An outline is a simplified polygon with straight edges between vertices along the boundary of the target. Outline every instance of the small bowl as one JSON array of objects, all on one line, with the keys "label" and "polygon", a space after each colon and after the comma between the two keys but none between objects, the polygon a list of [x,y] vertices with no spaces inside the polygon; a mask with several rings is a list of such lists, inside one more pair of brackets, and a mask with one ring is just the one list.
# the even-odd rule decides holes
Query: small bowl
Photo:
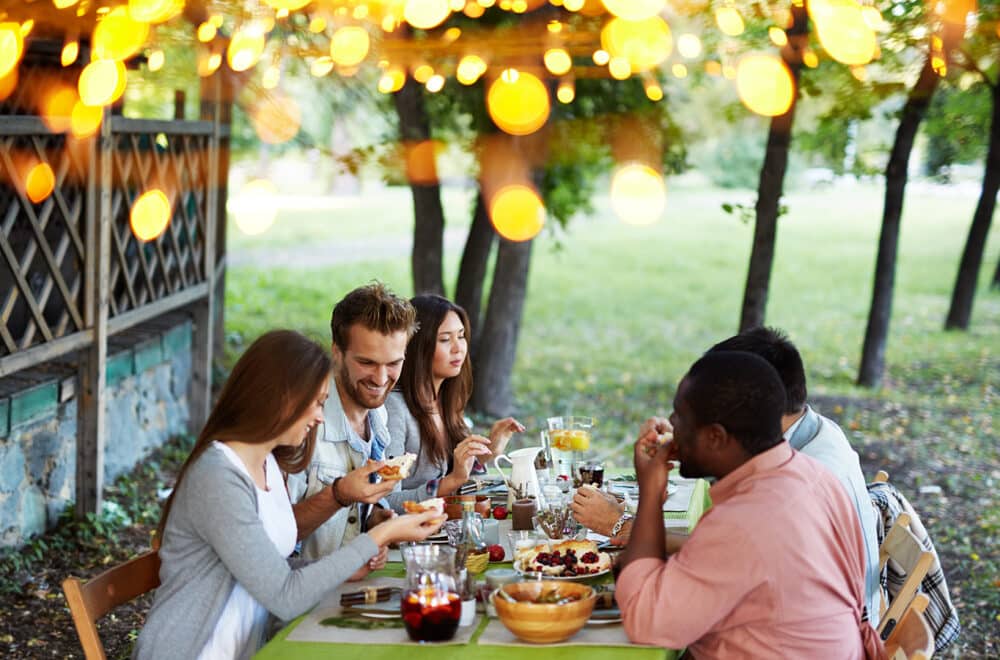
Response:
[{"label": "small bowl", "polygon": [[[512,634],[525,641],[542,644],[561,642],[570,638],[582,629],[593,612],[597,597],[593,588],[585,584],[541,580],[507,584],[497,590],[492,599],[493,604],[502,623]],[[560,593],[580,596],[580,600],[562,604],[546,604],[530,602],[544,591],[556,588]],[[513,598],[514,602],[506,598],[504,594]]]},{"label": "small bowl", "polygon": [[488,517],[491,510],[491,499],[487,496],[465,495],[451,495],[443,498],[445,502],[444,511],[449,519],[461,519],[463,512],[462,503],[466,501],[475,501],[474,511],[479,514],[484,518]]}]

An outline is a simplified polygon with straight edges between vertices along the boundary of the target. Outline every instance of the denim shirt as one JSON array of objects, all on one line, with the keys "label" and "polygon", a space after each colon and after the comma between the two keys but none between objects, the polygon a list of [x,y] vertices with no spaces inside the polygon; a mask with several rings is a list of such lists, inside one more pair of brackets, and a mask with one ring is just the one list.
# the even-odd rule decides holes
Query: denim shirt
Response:
[{"label": "denim shirt", "polygon": [[[288,483],[291,500],[296,503],[317,493],[331,484],[334,480],[365,464],[371,454],[372,440],[378,438],[384,447],[389,447],[390,437],[387,426],[387,415],[384,405],[368,411],[367,420],[370,441],[366,442],[355,433],[344,412],[335,381],[331,379],[331,394],[324,407],[324,423],[321,435],[317,439],[311,462],[306,472],[289,476]],[[370,505],[355,503],[339,510],[302,542],[301,555],[310,561],[329,554],[359,535],[362,530],[361,521],[368,516]]]}]

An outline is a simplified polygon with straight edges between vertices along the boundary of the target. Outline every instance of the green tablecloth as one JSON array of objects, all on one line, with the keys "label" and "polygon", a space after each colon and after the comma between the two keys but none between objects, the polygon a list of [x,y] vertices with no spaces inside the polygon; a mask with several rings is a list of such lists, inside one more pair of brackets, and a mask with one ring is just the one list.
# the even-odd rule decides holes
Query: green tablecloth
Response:
[{"label": "green tablecloth", "polygon": [[[484,617],[470,643],[465,645],[384,645],[340,644],[287,641],[286,638],[305,615],[286,625],[254,658],[258,660],[327,660],[332,657],[341,660],[399,660],[402,653],[406,660],[510,660],[512,655],[520,660],[675,660],[680,652],[668,649],[643,647],[557,646],[541,645],[537,647],[515,646],[479,646],[476,641],[489,620]],[[699,481],[692,496],[686,517],[691,529],[710,505],[707,482]],[[392,564],[374,574],[386,576],[402,577],[404,573],[401,564]]]}]

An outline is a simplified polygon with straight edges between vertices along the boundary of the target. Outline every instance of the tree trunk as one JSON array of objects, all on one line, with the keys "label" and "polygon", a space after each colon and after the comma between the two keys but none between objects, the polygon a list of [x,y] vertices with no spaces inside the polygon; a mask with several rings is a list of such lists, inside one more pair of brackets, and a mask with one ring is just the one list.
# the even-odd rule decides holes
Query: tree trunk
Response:
[{"label": "tree trunk", "polygon": [[967,330],[970,322],[978,276],[995,207],[997,194],[1000,189],[1000,83],[991,87],[992,107],[991,127],[983,181],[980,195],[962,256],[944,329],[956,329]]},{"label": "tree trunk", "polygon": [[754,235],[747,276],[739,326],[740,331],[764,325],[769,286],[774,256],[777,225],[784,178],[786,174],[793,122],[798,96],[798,84],[802,63],[802,50],[808,43],[808,15],[804,7],[793,7],[793,25],[788,32],[790,39],[787,47],[782,51],[782,57],[792,75],[795,91],[790,108],[783,114],[772,118],[770,125],[764,161],[760,171]]},{"label": "tree trunk", "polygon": [[483,293],[489,258],[496,235],[489,218],[483,194],[481,189],[477,195],[472,221],[462,256],[455,289],[455,302],[466,310],[469,317],[471,333],[470,355],[474,358],[477,352],[480,337]]},{"label": "tree trunk", "polygon": [[998,259],[997,267],[996,268],[991,285],[991,288],[995,288],[1000,289],[1000,259]]},{"label": "tree trunk", "polygon": [[513,406],[511,379],[527,286],[532,246],[533,241],[515,242],[500,238],[498,247],[495,269],[479,347],[474,390],[470,404],[475,411],[496,417],[502,417],[510,414]]},{"label": "tree trunk", "polygon": [[908,174],[908,164],[917,131],[940,79],[932,67],[931,58],[928,54],[918,80],[912,89],[902,110],[885,176],[886,188],[882,224],[874,277],[872,301],[866,329],[858,378],[858,385],[873,387],[879,385],[883,376],[885,352],[891,313],[898,242],[904,195]]},{"label": "tree trunk", "polygon": [[[444,294],[442,267],[444,216],[432,149],[419,151],[424,157],[419,177],[409,176],[414,208],[414,238],[411,259],[414,293],[431,293]],[[423,98],[423,86],[408,78],[406,83],[394,96],[399,125],[400,138],[410,155],[414,146],[430,141],[430,124]]]}]

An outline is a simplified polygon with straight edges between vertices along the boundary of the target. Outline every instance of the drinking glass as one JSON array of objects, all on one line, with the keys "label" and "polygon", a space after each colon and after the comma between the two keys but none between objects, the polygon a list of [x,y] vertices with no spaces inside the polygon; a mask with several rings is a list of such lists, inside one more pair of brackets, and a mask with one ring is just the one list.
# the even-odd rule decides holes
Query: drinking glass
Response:
[{"label": "drinking glass", "polygon": [[455,634],[461,616],[462,606],[455,562],[455,549],[445,545],[414,544],[403,547],[401,551],[406,567],[406,587],[402,596],[401,613],[410,640],[422,642],[450,640]]},{"label": "drinking glass", "polygon": [[589,451],[591,442],[591,430],[595,422],[594,417],[580,416],[560,416],[547,418],[550,444],[556,478],[564,477],[568,479],[573,478],[572,470],[574,458],[577,452]]},{"label": "drinking glass", "polygon": [[602,488],[604,481],[605,467],[603,462],[590,459],[577,461],[574,465],[574,481],[577,482],[577,487],[584,485],[592,485],[598,489]]}]

